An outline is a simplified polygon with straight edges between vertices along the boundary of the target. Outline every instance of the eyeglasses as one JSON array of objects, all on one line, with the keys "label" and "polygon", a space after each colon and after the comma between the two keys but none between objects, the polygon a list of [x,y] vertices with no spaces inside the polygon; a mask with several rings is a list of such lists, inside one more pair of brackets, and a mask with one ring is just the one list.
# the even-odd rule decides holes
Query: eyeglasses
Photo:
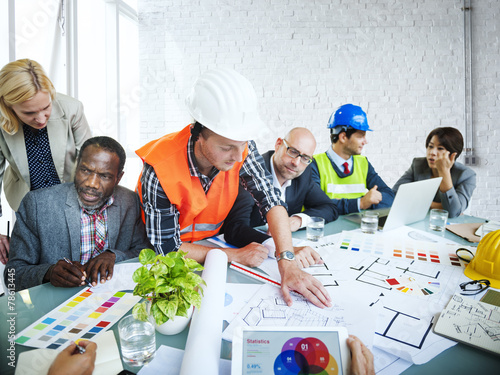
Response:
[{"label": "eyeglasses", "polygon": [[292,147],[288,146],[287,142],[283,139],[283,143],[285,144],[286,150],[287,155],[295,159],[296,158],[300,157],[300,161],[305,164],[307,165],[311,164],[312,160],[312,158],[306,155],[300,154],[300,152],[296,149]]},{"label": "eyeglasses", "polygon": [[459,285],[462,291],[460,294],[465,295],[476,295],[489,288],[490,284],[490,281],[486,279],[483,279],[479,280],[475,280],[462,283]]}]

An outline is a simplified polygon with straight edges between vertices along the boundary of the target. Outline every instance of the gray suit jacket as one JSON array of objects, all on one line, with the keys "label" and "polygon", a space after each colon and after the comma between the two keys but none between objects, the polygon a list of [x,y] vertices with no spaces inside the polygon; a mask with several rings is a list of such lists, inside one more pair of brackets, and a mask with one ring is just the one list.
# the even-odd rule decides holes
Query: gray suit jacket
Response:
[{"label": "gray suit jacket", "polygon": [[[78,151],[86,139],[90,138],[91,134],[89,126],[83,112],[83,105],[77,100],[62,94],[58,94],[52,104],[52,112],[47,124],[47,129],[53,162],[61,183],[73,181]],[[21,127],[16,134],[11,135],[0,129],[0,189],[3,181],[5,194],[11,208],[16,212],[22,199],[30,189],[30,175],[23,131]],[[6,162],[9,163],[6,169]]]},{"label": "gray suit jacket", "polygon": [[[451,176],[453,184],[453,188],[448,191],[443,193],[438,190],[433,201],[443,204],[443,209],[448,210],[450,218],[459,216],[468,206],[471,197],[476,185],[476,173],[468,167],[456,161],[451,169]],[[396,192],[401,184],[432,178],[432,172],[428,165],[427,161],[424,156],[419,158],[414,158],[410,167],[397,182],[392,189]]]},{"label": "gray suit jacket", "polygon": [[[74,183],[67,183],[29,192],[22,201],[16,216],[17,220],[14,227],[10,244],[9,260],[4,271],[5,278],[9,270],[15,269],[15,289],[20,290],[41,284],[49,267],[64,257],[76,261],[80,261],[80,208]],[[143,223],[137,194],[121,186],[117,186],[114,193],[114,202],[107,210],[108,241],[110,250],[116,254],[116,263],[130,258],[136,257],[143,248],[151,248]]]}]

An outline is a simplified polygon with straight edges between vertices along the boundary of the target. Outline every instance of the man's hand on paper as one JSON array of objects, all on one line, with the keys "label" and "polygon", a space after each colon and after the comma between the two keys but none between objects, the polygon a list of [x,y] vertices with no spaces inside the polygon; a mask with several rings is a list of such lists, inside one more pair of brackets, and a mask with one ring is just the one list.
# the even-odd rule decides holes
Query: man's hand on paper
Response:
[{"label": "man's hand on paper", "polygon": [[1,263],[6,264],[8,260],[8,256],[10,247],[10,244],[9,237],[0,234],[0,261]]},{"label": "man's hand on paper", "polygon": [[315,264],[322,264],[323,261],[318,253],[309,246],[298,246],[294,247],[294,251],[296,260],[300,268],[306,268],[311,266]]},{"label": "man's hand on paper", "polygon": [[292,306],[293,302],[290,292],[295,291],[303,296],[316,306],[320,308],[329,307],[331,306],[331,299],[328,293],[324,287],[319,281],[309,274],[301,270],[298,266],[297,262],[284,260],[278,262],[278,265],[281,276],[281,289],[284,299],[288,306]]},{"label": "man's hand on paper", "polygon": [[375,375],[373,355],[360,339],[353,335],[349,335],[347,340],[347,344],[351,352],[351,368],[350,375]]},{"label": "man's hand on paper", "polygon": [[85,276],[84,267],[78,262],[72,262],[68,263],[64,260],[59,260],[55,265],[51,266],[47,272],[44,278],[44,282],[47,281],[53,285],[57,287],[70,287],[81,286],[85,284]]},{"label": "man's hand on paper", "polygon": [[71,343],[67,348],[60,352],[53,362],[49,370],[48,375],[64,375],[68,374],[75,375],[91,375],[93,372],[95,364],[97,345],[93,342],[84,340],[80,340],[79,345],[85,348],[85,353],[80,354],[75,343]]},{"label": "man's hand on paper", "polygon": [[116,256],[113,252],[109,251],[105,251],[97,256],[89,260],[85,265],[85,271],[92,285],[95,286],[99,283],[99,274],[100,276],[100,284],[104,283],[112,278],[113,272]]},{"label": "man's hand on paper", "polygon": [[243,265],[251,267],[258,267],[268,256],[268,249],[260,243],[253,242],[242,248],[236,249],[228,248],[222,249],[227,253],[229,262],[235,261]]}]

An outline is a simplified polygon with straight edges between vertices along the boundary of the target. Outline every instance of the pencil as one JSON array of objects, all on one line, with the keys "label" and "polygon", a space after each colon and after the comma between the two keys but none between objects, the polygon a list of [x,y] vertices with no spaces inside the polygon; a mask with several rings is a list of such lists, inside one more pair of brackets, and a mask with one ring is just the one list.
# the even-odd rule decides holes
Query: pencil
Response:
[{"label": "pencil", "polygon": [[[92,288],[93,286],[88,278],[85,278],[85,280],[88,285],[88,286]],[[67,263],[73,265],[73,264],[70,260],[65,257],[63,257],[63,260]]]}]

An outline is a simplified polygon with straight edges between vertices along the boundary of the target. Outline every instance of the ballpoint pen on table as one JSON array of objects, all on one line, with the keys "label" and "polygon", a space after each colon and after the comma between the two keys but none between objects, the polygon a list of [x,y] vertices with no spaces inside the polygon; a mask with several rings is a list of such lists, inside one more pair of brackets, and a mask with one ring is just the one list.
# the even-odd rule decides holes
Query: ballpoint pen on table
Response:
[{"label": "ballpoint pen on table", "polygon": [[[88,278],[85,278],[85,282],[89,285],[88,286],[92,288],[93,286]],[[70,260],[65,257],[63,257],[63,259],[66,263],[71,264],[73,264]]]}]

